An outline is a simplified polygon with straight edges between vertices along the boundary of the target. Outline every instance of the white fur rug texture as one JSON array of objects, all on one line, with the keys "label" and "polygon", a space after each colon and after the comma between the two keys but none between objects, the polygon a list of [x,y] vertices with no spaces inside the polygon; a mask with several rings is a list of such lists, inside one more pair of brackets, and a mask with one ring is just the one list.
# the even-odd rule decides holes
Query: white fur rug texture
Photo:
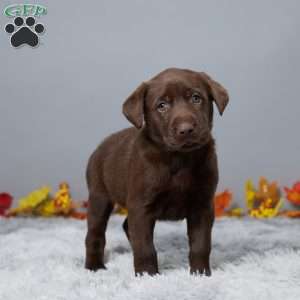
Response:
[{"label": "white fur rug texture", "polygon": [[160,275],[138,277],[134,277],[132,251],[122,229],[123,217],[115,215],[110,219],[107,231],[106,264],[107,270],[91,272],[84,269],[84,242],[87,222],[62,218],[48,219],[29,219],[24,218],[0,219],[0,300],[90,300],[94,299],[105,300],[119,299],[124,300],[216,300],[252,299],[257,300],[300,300],[300,220],[277,218],[269,220],[222,218],[216,220],[213,231],[213,244],[211,257],[212,277],[190,276],[188,268],[188,245],[185,221],[177,222],[158,222],[155,229],[155,243],[159,259]]}]

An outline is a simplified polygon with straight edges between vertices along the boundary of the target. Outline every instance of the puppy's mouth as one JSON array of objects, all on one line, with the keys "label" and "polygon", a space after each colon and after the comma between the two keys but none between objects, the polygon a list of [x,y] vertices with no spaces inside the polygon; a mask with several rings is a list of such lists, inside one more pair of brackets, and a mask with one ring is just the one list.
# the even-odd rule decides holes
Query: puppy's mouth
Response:
[{"label": "puppy's mouth", "polygon": [[188,142],[184,144],[180,147],[183,149],[194,149],[199,147],[201,145],[198,143],[192,142]]},{"label": "puppy's mouth", "polygon": [[173,140],[171,140],[165,139],[165,143],[168,149],[172,151],[185,152],[192,151],[196,150],[200,148],[208,142],[209,138],[210,137],[206,136],[201,138],[200,139],[195,141],[196,140],[189,141],[177,142]]},{"label": "puppy's mouth", "polygon": [[201,143],[197,142],[188,141],[188,142],[181,143],[177,143],[173,142],[166,143],[167,147],[172,151],[181,151],[183,152],[195,150],[201,147]]}]

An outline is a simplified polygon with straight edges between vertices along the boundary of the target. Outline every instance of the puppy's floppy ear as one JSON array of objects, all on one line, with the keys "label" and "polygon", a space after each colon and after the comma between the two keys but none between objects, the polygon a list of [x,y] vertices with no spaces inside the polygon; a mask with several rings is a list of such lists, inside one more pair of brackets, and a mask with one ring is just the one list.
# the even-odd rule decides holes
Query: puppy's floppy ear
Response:
[{"label": "puppy's floppy ear", "polygon": [[123,113],[126,117],[135,127],[139,129],[141,128],[143,124],[144,106],[144,99],[146,95],[147,87],[147,85],[144,81],[126,100],[123,105]]},{"label": "puppy's floppy ear", "polygon": [[204,72],[200,72],[200,74],[204,79],[206,82],[210,91],[210,94],[217,107],[220,114],[221,115],[222,115],[229,101],[229,96],[227,90],[219,83],[215,81],[209,76],[205,73]]}]

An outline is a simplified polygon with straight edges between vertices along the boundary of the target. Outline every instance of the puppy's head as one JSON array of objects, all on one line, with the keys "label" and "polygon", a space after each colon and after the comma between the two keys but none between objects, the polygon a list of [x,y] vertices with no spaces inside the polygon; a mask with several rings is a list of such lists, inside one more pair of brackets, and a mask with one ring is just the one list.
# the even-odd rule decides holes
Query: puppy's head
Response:
[{"label": "puppy's head", "polygon": [[210,140],[211,136],[213,113],[213,102],[215,102],[220,114],[222,114],[229,100],[228,93],[220,84],[213,80],[205,73],[188,70],[171,68],[162,72],[148,81],[141,84],[127,99],[123,105],[123,112],[127,119],[137,128],[142,128],[143,122],[151,139],[160,144],[164,145],[168,150],[175,151],[191,151],[204,145]]}]

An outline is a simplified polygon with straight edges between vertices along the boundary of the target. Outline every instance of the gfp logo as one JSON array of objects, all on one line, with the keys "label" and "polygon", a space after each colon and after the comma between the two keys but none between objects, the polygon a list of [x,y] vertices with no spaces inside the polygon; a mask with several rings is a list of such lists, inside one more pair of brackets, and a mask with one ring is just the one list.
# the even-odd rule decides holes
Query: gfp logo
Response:
[{"label": "gfp logo", "polygon": [[45,29],[44,24],[36,22],[36,18],[47,14],[47,10],[44,6],[36,4],[14,4],[7,6],[4,10],[4,15],[11,18],[14,18],[13,22],[6,24],[5,31],[11,36],[10,40],[12,46],[16,48],[22,45],[28,45],[32,47],[38,46],[39,42],[39,35],[44,33]]}]

